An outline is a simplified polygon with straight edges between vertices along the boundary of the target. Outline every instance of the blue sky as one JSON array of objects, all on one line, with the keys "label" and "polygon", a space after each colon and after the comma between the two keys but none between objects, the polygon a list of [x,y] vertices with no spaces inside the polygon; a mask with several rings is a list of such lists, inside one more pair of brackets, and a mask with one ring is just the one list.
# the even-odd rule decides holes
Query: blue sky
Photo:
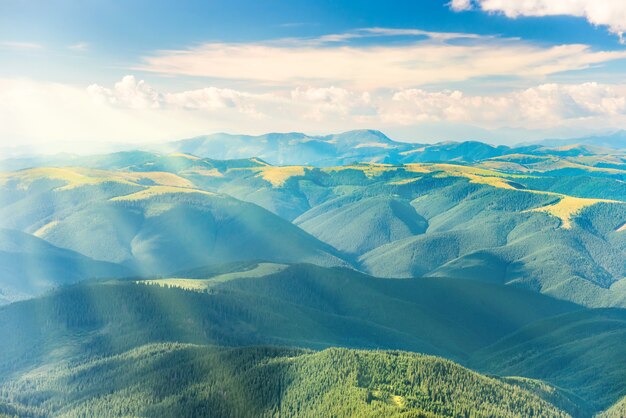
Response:
[{"label": "blue sky", "polygon": [[513,142],[552,136],[570,136],[626,128],[626,86],[622,80],[626,69],[626,46],[620,41],[626,20],[626,6],[612,0],[517,0],[309,1],[105,1],[34,1],[0,0],[0,117],[10,122],[0,125],[0,137],[13,144],[42,144],[83,143],[87,148],[94,143],[129,141],[159,141],[218,131],[257,133],[269,131],[299,131],[325,133],[365,127],[382,130],[399,139],[413,141],[481,139],[491,142]]}]

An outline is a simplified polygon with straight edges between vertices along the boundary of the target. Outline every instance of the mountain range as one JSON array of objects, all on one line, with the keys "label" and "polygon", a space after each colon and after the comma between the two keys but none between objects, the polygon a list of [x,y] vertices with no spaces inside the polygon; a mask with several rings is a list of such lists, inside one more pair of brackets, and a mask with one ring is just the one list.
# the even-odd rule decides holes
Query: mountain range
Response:
[{"label": "mountain range", "polygon": [[[626,157],[619,133],[607,139],[590,138],[575,144],[553,141],[509,147],[474,142],[427,144],[397,143],[378,131],[354,131],[335,135],[269,134],[256,137],[220,134],[163,144],[150,149],[79,157],[66,155],[4,160],[0,177],[0,305],[0,416],[74,416],[96,411],[111,415],[192,416],[199,411],[221,411],[223,416],[327,415],[408,416],[620,416],[626,397]],[[453,385],[450,375],[465,385]]]},{"label": "mountain range", "polygon": [[[274,165],[311,165],[321,167],[344,165],[358,162],[400,164],[419,162],[446,162],[453,161],[470,163],[500,156],[519,154],[576,156],[609,155],[624,155],[626,151],[626,132],[619,131],[609,135],[562,139],[548,139],[509,146],[488,144],[478,141],[449,141],[425,144],[392,140],[383,133],[375,130],[355,130],[338,134],[318,136],[295,132],[291,133],[273,133],[256,136],[219,133],[143,147],[149,153],[169,154],[179,153],[220,160],[246,159],[257,158]],[[46,165],[69,165],[86,161],[86,157],[73,155],[68,153],[42,156],[30,153],[13,155],[0,161],[0,169],[11,170]],[[91,158],[91,167],[97,159]],[[121,150],[116,154],[125,154]]]},{"label": "mountain range", "polygon": [[274,165],[304,165],[325,166],[342,165],[358,162],[400,164],[420,162],[435,162],[456,161],[473,162],[505,155],[522,153],[539,154],[566,154],[574,156],[579,155],[609,154],[618,152],[623,155],[626,148],[626,133],[620,132],[611,135],[569,139],[547,140],[515,146],[496,146],[476,141],[454,142],[441,142],[433,144],[410,143],[394,141],[381,132],[373,130],[357,130],[334,135],[314,136],[298,133],[275,133],[257,136],[241,135],[234,135],[222,133],[181,140],[154,147],[155,151],[167,153],[177,152],[219,159],[236,159],[257,157]]}]

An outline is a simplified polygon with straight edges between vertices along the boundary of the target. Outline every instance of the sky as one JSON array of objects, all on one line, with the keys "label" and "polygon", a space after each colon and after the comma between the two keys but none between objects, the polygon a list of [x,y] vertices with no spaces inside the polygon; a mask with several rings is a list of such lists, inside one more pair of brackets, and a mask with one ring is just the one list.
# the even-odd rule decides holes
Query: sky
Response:
[{"label": "sky", "polygon": [[412,142],[436,142],[446,140],[473,140],[509,144],[548,138],[602,134],[626,128],[626,2],[611,0],[349,0],[262,0],[183,0],[166,2],[157,0],[0,0],[0,147],[64,151],[95,150],[106,144],[144,144],[219,132],[254,134],[292,131],[325,134],[364,128],[381,130],[394,139]]}]

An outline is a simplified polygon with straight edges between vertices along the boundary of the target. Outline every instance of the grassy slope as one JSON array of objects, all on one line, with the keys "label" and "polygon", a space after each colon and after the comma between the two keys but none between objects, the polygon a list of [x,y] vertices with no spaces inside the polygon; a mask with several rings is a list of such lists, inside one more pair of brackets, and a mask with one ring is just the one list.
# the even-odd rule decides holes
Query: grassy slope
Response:
[{"label": "grassy slope", "polygon": [[306,261],[327,265],[340,265],[345,263],[336,256],[336,251],[288,222],[257,206],[224,196],[167,194],[134,201],[107,202],[72,214],[45,232],[44,238],[57,245],[73,249],[97,259],[130,264],[141,272],[162,274],[176,270],[218,262],[251,259],[264,259],[280,262]]},{"label": "grassy slope", "polygon": [[572,229],[562,228],[559,219],[531,210],[551,203],[551,196],[459,183],[454,184],[413,200],[412,205],[429,221],[429,229],[425,234],[401,239],[379,247],[363,255],[361,261],[364,268],[375,275],[388,277],[426,275],[468,278],[486,281],[513,284],[591,306],[625,306],[626,294],[610,286],[626,274],[624,238],[616,231],[626,218],[626,205],[601,203],[585,209],[572,221]]}]

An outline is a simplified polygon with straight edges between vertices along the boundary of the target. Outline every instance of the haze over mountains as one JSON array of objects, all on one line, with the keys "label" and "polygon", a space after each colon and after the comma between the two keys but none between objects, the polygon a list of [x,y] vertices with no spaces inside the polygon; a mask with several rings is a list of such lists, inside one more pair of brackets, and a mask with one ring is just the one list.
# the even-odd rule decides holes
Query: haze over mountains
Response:
[{"label": "haze over mountains", "polygon": [[[259,136],[218,133],[153,145],[140,147],[145,151],[167,154],[180,152],[202,157],[224,160],[234,159],[259,158],[273,165],[303,165],[326,166],[341,165],[357,162],[373,162],[397,164],[416,162],[455,161],[471,162],[498,156],[518,153],[575,155],[612,154],[624,154],[626,149],[626,131],[619,131],[606,135],[561,139],[548,139],[511,145],[493,145],[476,140],[423,143],[404,142],[391,139],[382,132],[374,130],[355,130],[337,134],[318,136],[295,132],[289,133],[271,133]],[[4,152],[0,149],[0,156],[5,156],[0,165],[5,171],[50,163],[68,165],[74,160],[84,158],[67,153],[46,152],[46,158],[31,150]],[[120,152],[137,149],[117,144],[111,152]]]},{"label": "haze over mountains", "polygon": [[[394,141],[381,132],[373,130],[357,130],[334,135],[312,136],[299,133],[275,133],[258,136],[234,135],[221,133],[182,140],[155,147],[157,151],[169,153],[176,152],[188,153],[196,156],[220,159],[235,159],[257,157],[275,165],[305,165],[324,166],[341,165],[357,162],[367,162],[397,164],[403,164],[417,162],[453,161],[472,162],[509,154],[524,153],[543,154],[555,152],[563,152],[588,154],[601,153],[610,153],[617,149],[626,149],[626,135],[622,132],[607,136],[552,140],[548,140],[516,146],[495,146],[476,141],[452,142],[452,141],[429,144],[410,143]],[[568,150],[554,150],[545,148],[555,148],[572,145],[581,145]],[[592,151],[586,147],[596,147]],[[610,148],[603,151],[599,148]]]},{"label": "haze over mountains", "polygon": [[[412,159],[452,159],[448,163],[362,164],[329,167],[303,166],[274,166],[261,159],[216,160],[180,153],[166,154],[138,151],[72,159],[69,167],[34,168],[4,174],[0,227],[34,234],[55,246],[74,251],[95,260],[118,264],[138,274],[164,274],[201,265],[245,259],[349,266],[382,277],[413,277],[417,276],[460,277],[520,286],[590,306],[623,306],[626,302],[623,283],[626,267],[624,262],[625,182],[626,157],[617,153],[598,154],[588,147],[547,148],[536,146],[523,150],[498,148],[479,143],[465,143],[433,146],[412,153]],[[361,131],[361,141],[383,140],[380,133]],[[299,148],[302,142],[287,144],[280,138],[274,143]],[[343,145],[341,135],[325,137]],[[353,146],[358,131],[347,135]]]},{"label": "haze over mountains", "polygon": [[[606,411],[609,416],[619,416],[626,394],[626,157],[618,139],[590,139],[581,144],[550,143],[507,147],[474,142],[422,145],[394,142],[378,131],[354,131],[335,135],[271,134],[255,137],[220,134],[163,144],[158,151],[139,150],[89,156],[58,156],[5,160],[0,178],[0,279],[0,364],[0,414],[38,416],[81,414],[109,403],[129,415],[190,414],[201,405],[246,416],[308,411],[312,414],[343,412],[337,393],[352,393],[348,407],[367,415],[452,416],[563,416],[586,417]],[[93,383],[102,369],[116,376],[120,364],[138,363],[132,374],[105,384]],[[220,389],[218,375],[231,350],[238,350],[232,366],[237,372]],[[416,361],[428,370],[409,385],[393,370],[409,370]],[[475,373],[444,360],[397,352],[361,352],[377,348],[439,355],[481,372]],[[464,376],[469,386],[444,396],[450,375]],[[320,385],[330,388],[319,403],[286,399],[310,399]],[[177,367],[217,371],[215,375],[176,374]],[[247,403],[233,392],[252,389],[259,397]],[[270,383],[271,392],[262,392],[253,383],[260,375]],[[345,375],[334,375],[327,356],[341,362]],[[163,388],[172,372],[178,391]],[[76,381],[79,396],[61,395]],[[36,375],[41,366],[51,371],[39,380]],[[340,346],[350,350],[310,352]],[[138,382],[148,379],[153,386],[143,388]]]}]

